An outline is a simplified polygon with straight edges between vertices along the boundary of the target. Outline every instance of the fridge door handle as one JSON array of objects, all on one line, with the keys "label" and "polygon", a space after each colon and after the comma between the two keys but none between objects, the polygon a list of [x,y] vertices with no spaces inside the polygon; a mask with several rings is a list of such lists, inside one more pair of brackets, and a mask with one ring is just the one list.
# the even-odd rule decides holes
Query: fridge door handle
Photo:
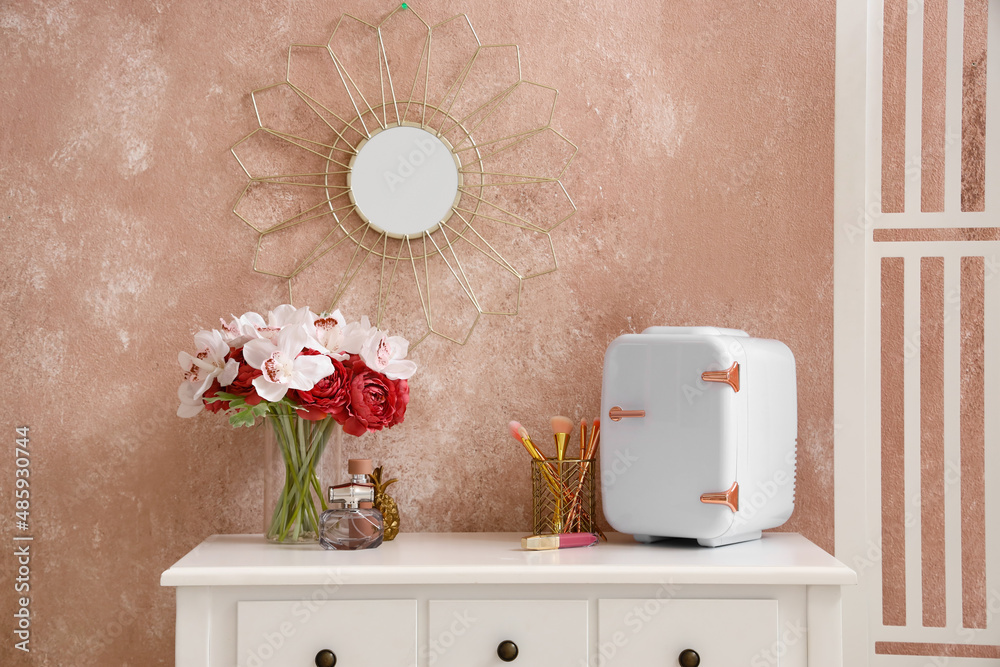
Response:
[{"label": "fridge door handle", "polygon": [[705,493],[700,496],[701,503],[726,505],[734,513],[738,511],[739,507],[739,488],[737,482],[733,482],[730,488],[723,492]]},{"label": "fridge door handle", "polygon": [[727,384],[733,388],[734,392],[739,392],[740,386],[740,381],[739,364],[735,362],[727,370],[713,371],[706,371],[701,374],[701,379],[706,382],[714,382]]},{"label": "fridge door handle", "polygon": [[609,418],[613,421],[617,422],[624,418],[641,418],[645,417],[645,410],[625,410],[618,406],[614,406],[609,411]]}]

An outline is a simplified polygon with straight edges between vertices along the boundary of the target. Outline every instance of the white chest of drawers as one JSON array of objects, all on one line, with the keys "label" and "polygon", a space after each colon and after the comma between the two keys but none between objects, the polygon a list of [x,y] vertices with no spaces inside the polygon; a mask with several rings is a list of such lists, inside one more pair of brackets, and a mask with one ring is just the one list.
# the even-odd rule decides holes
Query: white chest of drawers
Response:
[{"label": "white chest of drawers", "polygon": [[315,667],[334,663],[339,667],[499,667],[511,661],[515,667],[688,667],[841,667],[841,586],[856,583],[854,572],[798,534],[768,534],[760,540],[711,550],[676,541],[644,546],[618,534],[596,547],[537,552],[521,551],[518,533],[406,533],[374,550],[347,552],[267,545],[259,535],[212,536],[162,574],[161,585],[177,587],[176,667]]}]

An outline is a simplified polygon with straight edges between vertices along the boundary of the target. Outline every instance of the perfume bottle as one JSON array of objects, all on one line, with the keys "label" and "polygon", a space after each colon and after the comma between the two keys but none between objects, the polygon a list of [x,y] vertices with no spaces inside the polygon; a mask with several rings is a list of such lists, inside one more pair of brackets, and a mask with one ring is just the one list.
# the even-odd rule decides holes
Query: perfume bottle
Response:
[{"label": "perfume bottle", "polygon": [[348,471],[351,476],[351,482],[329,487],[329,509],[320,516],[320,544],[324,549],[345,550],[352,550],[378,547],[383,542],[384,524],[381,512],[373,507],[374,497],[374,485],[367,482],[367,477],[373,470],[371,459],[350,459],[348,463]]}]

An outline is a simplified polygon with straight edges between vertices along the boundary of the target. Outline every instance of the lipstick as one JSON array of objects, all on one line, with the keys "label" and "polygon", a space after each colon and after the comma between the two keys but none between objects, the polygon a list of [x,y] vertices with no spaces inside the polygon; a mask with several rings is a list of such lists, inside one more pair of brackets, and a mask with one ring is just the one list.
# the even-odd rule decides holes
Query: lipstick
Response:
[{"label": "lipstick", "polygon": [[534,535],[522,538],[522,548],[526,550],[545,550],[591,546],[598,542],[598,536],[593,533],[560,533],[562,534],[540,535]]}]

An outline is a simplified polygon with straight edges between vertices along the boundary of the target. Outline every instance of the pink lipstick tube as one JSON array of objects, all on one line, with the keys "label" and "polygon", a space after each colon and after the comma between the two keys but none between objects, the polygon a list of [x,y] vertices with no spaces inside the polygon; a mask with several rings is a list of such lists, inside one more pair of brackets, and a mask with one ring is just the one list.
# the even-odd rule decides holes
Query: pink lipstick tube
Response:
[{"label": "pink lipstick tube", "polygon": [[522,548],[526,550],[546,550],[567,548],[592,546],[598,542],[598,536],[593,533],[560,533],[562,534],[540,535],[534,535],[522,538]]}]

